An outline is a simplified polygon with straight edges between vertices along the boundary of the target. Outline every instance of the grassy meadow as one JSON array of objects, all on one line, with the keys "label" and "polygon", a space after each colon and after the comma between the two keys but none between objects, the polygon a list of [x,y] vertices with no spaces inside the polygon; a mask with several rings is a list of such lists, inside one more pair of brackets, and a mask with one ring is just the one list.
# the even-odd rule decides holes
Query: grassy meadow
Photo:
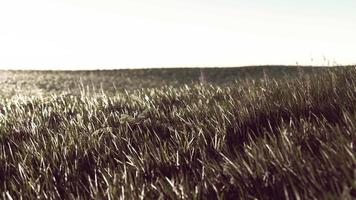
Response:
[{"label": "grassy meadow", "polygon": [[118,70],[98,71],[0,71],[0,194],[2,199],[298,199],[356,199],[356,67],[314,67],[261,66],[241,68]]}]

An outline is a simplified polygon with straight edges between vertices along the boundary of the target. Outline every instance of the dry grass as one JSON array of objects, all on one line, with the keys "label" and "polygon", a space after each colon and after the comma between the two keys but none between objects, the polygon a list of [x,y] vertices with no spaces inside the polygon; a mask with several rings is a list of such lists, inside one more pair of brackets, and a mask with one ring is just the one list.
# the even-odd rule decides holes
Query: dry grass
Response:
[{"label": "dry grass", "polygon": [[326,70],[317,74],[300,74],[296,77],[265,78],[257,81],[250,79],[222,85],[212,83],[169,86],[134,90],[109,94],[104,91],[91,93],[84,89],[80,93],[38,97],[34,96],[4,99],[0,111],[0,190],[3,198],[14,199],[117,199],[121,198],[138,199],[351,199],[356,197],[355,181],[356,99],[356,67]]}]

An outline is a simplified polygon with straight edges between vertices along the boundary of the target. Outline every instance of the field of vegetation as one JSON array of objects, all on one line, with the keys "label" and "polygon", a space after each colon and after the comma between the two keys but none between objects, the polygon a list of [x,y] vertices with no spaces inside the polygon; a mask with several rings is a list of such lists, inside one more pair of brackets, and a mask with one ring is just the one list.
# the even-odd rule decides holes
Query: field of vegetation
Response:
[{"label": "field of vegetation", "polygon": [[356,125],[356,67],[312,68],[273,66],[260,67],[214,69],[162,69],[70,72],[48,71],[0,71],[0,193],[2,199],[239,199],[356,199],[356,161],[355,157]]}]

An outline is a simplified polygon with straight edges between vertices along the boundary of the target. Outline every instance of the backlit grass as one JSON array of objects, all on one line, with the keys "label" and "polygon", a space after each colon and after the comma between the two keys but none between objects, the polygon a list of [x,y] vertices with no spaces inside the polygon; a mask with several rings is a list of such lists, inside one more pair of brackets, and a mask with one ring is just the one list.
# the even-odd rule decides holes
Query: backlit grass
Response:
[{"label": "backlit grass", "polygon": [[[15,199],[157,199],[351,199],[356,197],[356,162],[355,158],[356,122],[356,68],[345,68],[324,70],[317,73],[297,73],[292,76],[245,78],[223,84],[215,82],[200,84],[196,82],[169,84],[125,91],[108,87],[99,87],[95,91],[83,83],[79,92],[69,87],[41,95],[32,95],[4,97],[0,106],[0,189],[2,198]],[[57,81],[58,85],[69,83]]]}]

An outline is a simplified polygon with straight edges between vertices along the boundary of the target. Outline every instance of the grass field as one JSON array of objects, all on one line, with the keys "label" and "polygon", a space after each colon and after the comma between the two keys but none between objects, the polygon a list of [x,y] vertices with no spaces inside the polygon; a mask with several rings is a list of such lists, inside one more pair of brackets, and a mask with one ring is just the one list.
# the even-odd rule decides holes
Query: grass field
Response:
[{"label": "grass field", "polygon": [[53,71],[0,71],[0,190],[2,199],[201,199],[356,199],[356,161],[355,157],[356,125],[356,67],[314,68],[271,66],[242,68],[120,70],[108,71],[57,72]]}]

